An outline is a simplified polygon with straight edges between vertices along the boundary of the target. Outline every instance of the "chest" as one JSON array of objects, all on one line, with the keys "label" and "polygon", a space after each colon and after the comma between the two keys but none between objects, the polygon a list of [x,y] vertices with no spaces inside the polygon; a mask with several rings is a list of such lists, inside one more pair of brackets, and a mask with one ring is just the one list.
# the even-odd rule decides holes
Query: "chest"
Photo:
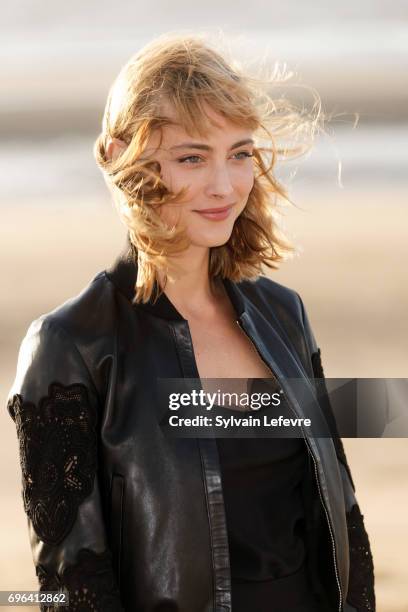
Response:
[{"label": "chest", "polygon": [[204,326],[189,320],[190,331],[198,370],[200,378],[266,378],[272,376],[271,371],[261,358],[252,342],[235,320],[217,322]]}]

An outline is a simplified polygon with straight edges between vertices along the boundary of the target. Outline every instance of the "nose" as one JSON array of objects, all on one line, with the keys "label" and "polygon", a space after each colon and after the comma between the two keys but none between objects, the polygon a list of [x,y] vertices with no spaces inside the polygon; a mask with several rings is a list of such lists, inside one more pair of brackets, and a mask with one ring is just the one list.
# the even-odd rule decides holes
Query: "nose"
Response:
[{"label": "nose", "polygon": [[214,166],[209,177],[206,188],[206,194],[210,197],[220,197],[225,198],[231,195],[234,191],[234,190],[229,171],[225,164],[219,164]]}]

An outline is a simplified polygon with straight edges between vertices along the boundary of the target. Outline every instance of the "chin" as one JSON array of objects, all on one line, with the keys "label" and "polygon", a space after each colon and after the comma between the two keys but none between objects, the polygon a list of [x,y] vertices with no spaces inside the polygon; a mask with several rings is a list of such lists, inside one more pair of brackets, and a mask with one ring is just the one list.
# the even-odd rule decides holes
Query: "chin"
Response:
[{"label": "chin", "polygon": [[192,236],[191,239],[192,244],[203,247],[208,247],[208,248],[221,246],[227,243],[231,236],[232,231],[216,232],[211,235],[202,236]]}]

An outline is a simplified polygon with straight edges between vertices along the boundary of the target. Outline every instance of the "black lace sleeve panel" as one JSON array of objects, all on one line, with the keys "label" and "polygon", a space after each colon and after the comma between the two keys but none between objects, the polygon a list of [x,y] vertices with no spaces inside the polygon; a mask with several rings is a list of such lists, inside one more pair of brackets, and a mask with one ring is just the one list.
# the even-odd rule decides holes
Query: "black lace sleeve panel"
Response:
[{"label": "black lace sleeve panel", "polygon": [[355,488],[342,441],[338,433],[338,429],[328,394],[321,358],[321,353],[312,330],[302,299],[298,296],[304,331],[304,336],[311,362],[318,400],[327,421],[339,463],[342,480],[348,530],[350,557],[349,590],[347,598],[347,602],[359,612],[375,612],[374,569],[372,556],[368,537],[355,495]]},{"label": "black lace sleeve panel", "polygon": [[85,549],[81,549],[78,554],[78,562],[74,565],[69,565],[63,570],[62,575],[56,574],[50,575],[42,565],[37,566],[36,571],[40,585],[40,592],[48,591],[69,592],[69,606],[59,606],[55,604],[41,604],[40,608],[42,612],[50,612],[56,609],[69,612],[119,612],[124,610],[119,603],[119,594],[116,583],[111,570],[111,556],[109,551],[98,553]]},{"label": "black lace sleeve panel", "polygon": [[[372,555],[368,536],[364,524],[363,516],[353,494],[354,503],[347,509],[346,516],[349,540],[350,563],[349,582],[349,588],[347,600],[358,612],[375,612],[374,568]],[[338,458],[345,468],[353,490],[356,491],[341,438],[339,436],[335,419],[330,403],[325,381],[324,373],[321,360],[321,352],[319,348],[312,356],[313,371],[316,379],[317,393],[330,429]]]},{"label": "black lace sleeve panel", "polygon": [[[57,608],[66,611],[82,611],[118,612],[123,610],[117,586],[117,577],[113,569],[104,520],[98,474],[98,433],[99,397],[88,368],[78,350],[66,332],[43,317],[32,323],[20,347],[16,376],[7,405],[8,411],[16,425],[22,477],[22,496],[29,527],[32,555],[41,590],[67,591],[70,598],[70,606]],[[56,610],[56,604],[47,604],[42,610]]]},{"label": "black lace sleeve panel", "polygon": [[349,513],[347,513],[347,522],[350,552],[350,565],[349,588],[347,601],[360,612],[375,612],[375,605],[374,574],[373,559],[370,547],[369,538],[364,526],[363,516],[360,511],[358,504],[355,504]]},{"label": "black lace sleeve panel", "polygon": [[75,384],[68,386],[53,382],[49,387],[48,395],[42,398],[38,406],[24,400],[18,393],[9,401],[8,410],[15,422],[20,448],[20,461],[22,473],[24,508],[41,540],[50,544],[59,544],[71,530],[76,518],[78,506],[92,491],[96,468],[96,410],[88,400],[86,387],[82,384]]}]

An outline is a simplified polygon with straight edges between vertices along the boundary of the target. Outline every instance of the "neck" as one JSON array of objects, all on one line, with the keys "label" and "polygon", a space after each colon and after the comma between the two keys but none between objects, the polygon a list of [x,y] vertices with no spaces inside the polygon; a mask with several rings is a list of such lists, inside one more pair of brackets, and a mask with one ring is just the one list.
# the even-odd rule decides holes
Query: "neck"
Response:
[{"label": "neck", "polygon": [[[210,249],[207,247],[199,247],[191,245],[188,249],[179,255],[175,256],[169,257],[169,273],[164,292],[170,300],[183,313],[189,314],[200,313],[207,307],[211,307],[216,301],[219,294],[217,289],[216,294],[211,286],[209,274],[209,259]],[[163,286],[164,280],[164,275],[159,271],[159,281],[161,286]]]}]

